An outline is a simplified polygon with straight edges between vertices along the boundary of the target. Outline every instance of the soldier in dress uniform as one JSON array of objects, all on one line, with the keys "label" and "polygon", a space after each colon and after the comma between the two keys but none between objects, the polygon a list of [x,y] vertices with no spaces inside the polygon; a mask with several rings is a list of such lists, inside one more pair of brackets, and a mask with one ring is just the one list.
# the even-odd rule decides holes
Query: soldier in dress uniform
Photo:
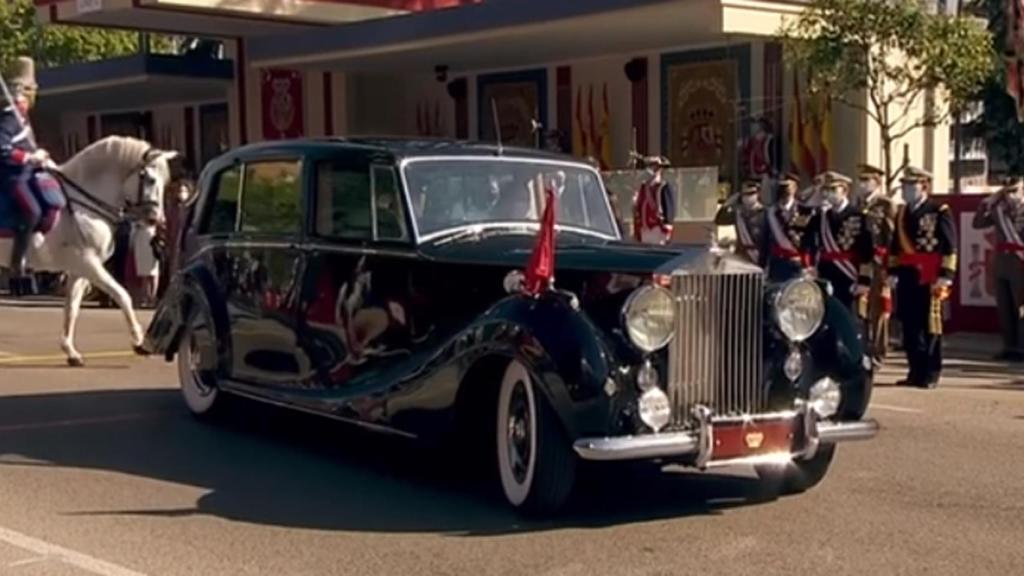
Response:
[{"label": "soldier in dress uniform", "polygon": [[865,300],[869,290],[873,272],[872,268],[873,250],[871,237],[863,211],[854,206],[850,198],[851,178],[836,172],[826,172],[822,177],[823,207],[818,219],[819,225],[816,244],[819,250],[817,269],[820,277],[829,281],[833,289],[833,295],[851,311],[862,317],[867,313],[864,307],[854,305]]},{"label": "soldier in dress uniform", "polygon": [[[31,58],[21,57],[15,61],[13,69],[4,75],[13,102],[7,102],[0,114],[0,193],[12,197],[21,217],[19,224],[14,231],[14,239],[9,266],[11,271],[10,287],[13,295],[29,294],[35,285],[27,273],[27,255],[31,243],[41,244],[42,235],[36,236],[37,229],[45,233],[54,226],[59,215],[59,206],[40,206],[40,196],[44,191],[39,186],[50,188],[57,186],[51,177],[41,174],[38,170],[51,162],[49,154],[36,146],[34,135],[28,119],[29,110],[34,103],[38,87],[35,80],[34,62]],[[46,194],[52,194],[52,190],[46,190]]]},{"label": "soldier in dress uniform", "polygon": [[659,156],[644,159],[649,176],[636,193],[634,199],[634,238],[639,242],[650,244],[668,244],[671,240],[675,215],[676,197],[674,188],[663,176],[663,170],[671,164],[666,157]]},{"label": "soldier in dress uniform", "polygon": [[791,172],[781,175],[778,186],[776,203],[766,210],[766,253],[768,273],[769,278],[774,281],[782,281],[797,277],[814,268],[814,261],[817,218],[817,210],[797,198],[799,177]]},{"label": "soldier in dress uniform", "polygon": [[996,292],[997,306],[1003,340],[1003,349],[994,356],[998,360],[1024,361],[1024,239],[1024,180],[1017,178],[1007,183],[1006,187],[983,201],[975,215],[972,225],[975,229],[994,227],[997,237],[996,253],[994,257],[992,270]]},{"label": "soldier in dress uniform", "polygon": [[884,173],[880,168],[862,163],[859,167],[859,202],[865,213],[867,224],[873,242],[872,281],[871,287],[867,300],[867,340],[872,357],[876,364],[881,364],[887,355],[889,343],[889,320],[892,310],[892,291],[888,284],[888,254],[893,235],[895,212],[895,205],[884,187]]},{"label": "soldier in dress uniform", "polygon": [[949,297],[957,265],[957,238],[952,215],[948,205],[939,203],[930,199],[931,173],[908,165],[901,178],[901,188],[904,204],[900,205],[895,220],[895,232],[889,256],[891,282],[896,282],[897,314],[902,326],[904,348],[909,366],[909,375],[898,384],[926,388],[937,387],[942,367],[942,302]]},{"label": "soldier in dress uniform", "polygon": [[735,226],[737,241],[736,253],[744,257],[750,262],[763,267],[765,263],[765,250],[767,229],[765,217],[766,210],[760,199],[761,186],[760,181],[751,179],[744,182],[740,194],[733,196],[720,207],[715,217],[715,223],[720,226],[727,225]]}]

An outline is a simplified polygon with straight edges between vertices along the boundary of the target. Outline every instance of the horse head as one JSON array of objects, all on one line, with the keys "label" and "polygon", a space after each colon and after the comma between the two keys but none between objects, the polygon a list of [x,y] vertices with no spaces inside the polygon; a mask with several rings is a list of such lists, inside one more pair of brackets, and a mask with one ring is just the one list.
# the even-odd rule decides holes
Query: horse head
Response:
[{"label": "horse head", "polygon": [[128,215],[136,220],[152,224],[159,224],[165,222],[164,203],[165,190],[170,180],[169,161],[178,156],[178,152],[149,148],[143,154],[136,169],[122,183],[123,204]]}]

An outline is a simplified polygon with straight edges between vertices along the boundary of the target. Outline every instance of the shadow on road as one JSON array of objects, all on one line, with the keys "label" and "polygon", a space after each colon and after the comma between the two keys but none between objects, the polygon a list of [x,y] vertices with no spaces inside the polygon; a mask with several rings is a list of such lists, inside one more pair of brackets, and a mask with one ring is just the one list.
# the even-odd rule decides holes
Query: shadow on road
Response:
[{"label": "shadow on road", "polygon": [[577,527],[596,527],[679,516],[716,514],[725,509],[758,502],[755,480],[738,476],[657,471],[652,467],[588,470],[567,513],[557,520],[529,523],[506,508],[470,463],[458,462],[456,455],[409,441],[376,436],[344,425],[249,402],[240,403],[229,417],[215,424],[200,423],[186,413],[175,390],[132,390],[3,397],[0,402],[0,467],[30,465],[98,469],[209,489],[192,507],[176,509],[78,510],[71,515],[137,515],[170,517],[205,515],[260,524],[331,530],[395,532],[437,532],[452,535],[491,535]]}]

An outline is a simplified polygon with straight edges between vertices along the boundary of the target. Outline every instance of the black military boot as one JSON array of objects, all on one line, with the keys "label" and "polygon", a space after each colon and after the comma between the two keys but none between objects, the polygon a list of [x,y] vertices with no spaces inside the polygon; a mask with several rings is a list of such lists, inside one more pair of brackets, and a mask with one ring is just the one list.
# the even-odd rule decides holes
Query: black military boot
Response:
[{"label": "black military boot", "polygon": [[28,250],[33,232],[31,228],[20,228],[15,232],[10,264],[11,276],[9,283],[11,295],[17,297],[34,294],[34,283],[28,273]]}]

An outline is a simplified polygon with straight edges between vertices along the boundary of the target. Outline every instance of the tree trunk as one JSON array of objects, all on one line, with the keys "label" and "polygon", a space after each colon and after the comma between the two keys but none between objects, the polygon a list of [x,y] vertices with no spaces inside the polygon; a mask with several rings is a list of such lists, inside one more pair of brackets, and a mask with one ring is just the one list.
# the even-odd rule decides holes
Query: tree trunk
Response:
[{"label": "tree trunk", "polygon": [[893,186],[894,175],[892,168],[892,149],[891,151],[892,142],[887,128],[883,127],[880,131],[883,149],[883,164],[882,168],[885,175],[885,191],[887,195],[891,193]]}]

